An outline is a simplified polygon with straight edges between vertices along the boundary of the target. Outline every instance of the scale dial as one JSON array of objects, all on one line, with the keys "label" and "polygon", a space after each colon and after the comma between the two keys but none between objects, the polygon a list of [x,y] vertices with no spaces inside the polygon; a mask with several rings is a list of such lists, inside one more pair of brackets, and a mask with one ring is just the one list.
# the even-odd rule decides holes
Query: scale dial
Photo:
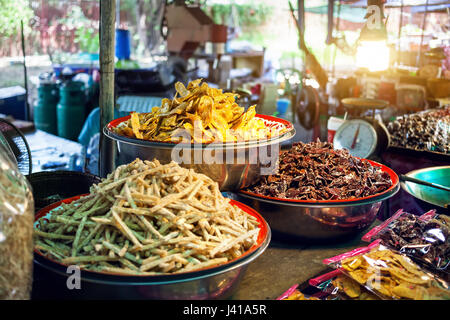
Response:
[{"label": "scale dial", "polygon": [[367,121],[357,119],[359,120],[347,120],[340,126],[336,132],[333,142],[335,149],[348,149],[351,155],[362,158],[367,158],[375,151],[378,141],[377,133],[373,126]]}]

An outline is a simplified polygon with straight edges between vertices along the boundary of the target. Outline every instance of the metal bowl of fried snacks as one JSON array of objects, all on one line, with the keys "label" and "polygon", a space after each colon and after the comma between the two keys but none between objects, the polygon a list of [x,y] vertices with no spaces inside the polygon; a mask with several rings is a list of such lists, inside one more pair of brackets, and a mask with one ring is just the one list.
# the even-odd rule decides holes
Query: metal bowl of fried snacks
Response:
[{"label": "metal bowl of fried snacks", "polygon": [[379,163],[364,159],[360,160],[369,161],[372,166],[380,167],[383,172],[388,173],[393,184],[385,191],[375,195],[347,200],[303,200],[279,198],[261,195],[245,190],[240,190],[237,194],[237,199],[258,211],[268,222],[273,232],[273,236],[279,239],[289,239],[307,242],[324,242],[332,240],[348,239],[357,235],[371,225],[375,220],[382,203],[397,193],[400,187],[398,176],[393,170]]},{"label": "metal bowl of fried snacks", "polygon": [[[271,232],[267,223],[256,211],[239,202],[225,198],[220,192],[216,183],[206,176],[181,167],[174,163],[163,165],[156,160],[152,162],[137,160],[130,164],[119,167],[100,183],[93,186],[90,194],[67,199],[44,208],[37,213],[35,225],[35,261],[37,266],[53,274],[54,278],[44,286],[55,285],[54,294],[74,298],[79,297],[97,299],[222,299],[231,296],[238,287],[249,264],[265,251],[270,242]],[[68,267],[79,269],[81,291],[65,289],[73,270]]]},{"label": "metal bowl of fried snacks", "polygon": [[281,133],[270,138],[257,140],[234,142],[190,143],[177,143],[169,141],[165,142],[144,140],[125,136],[117,133],[115,129],[124,122],[129,120],[131,116],[124,117],[113,120],[103,129],[104,134],[117,142],[117,164],[128,163],[137,158],[150,160],[157,159],[162,163],[168,163],[173,160],[186,168],[193,168],[196,172],[205,174],[218,183],[221,191],[235,191],[248,186],[263,174],[267,174],[275,169],[282,143],[292,138],[295,134],[294,126],[288,121],[270,116],[258,114],[254,117],[264,122],[267,128]]}]

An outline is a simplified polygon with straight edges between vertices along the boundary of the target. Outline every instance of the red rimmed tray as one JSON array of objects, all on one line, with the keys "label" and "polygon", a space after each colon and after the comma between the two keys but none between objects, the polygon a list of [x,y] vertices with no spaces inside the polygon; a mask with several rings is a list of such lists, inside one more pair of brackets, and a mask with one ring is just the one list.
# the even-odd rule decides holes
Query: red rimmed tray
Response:
[{"label": "red rimmed tray", "polygon": [[270,200],[275,201],[295,203],[308,205],[313,204],[323,205],[334,204],[346,204],[360,202],[377,198],[377,199],[394,191],[399,188],[399,177],[393,170],[386,166],[377,162],[371,160],[358,158],[362,161],[368,161],[372,166],[381,168],[382,171],[388,173],[390,177],[393,185],[386,190],[380,193],[364,197],[353,199],[331,200],[302,200],[296,199],[280,198],[262,195],[252,192],[243,190],[239,190],[239,193],[253,197],[257,198]]},{"label": "red rimmed tray", "polygon": [[[234,267],[244,263],[247,258],[251,258],[251,255],[260,249],[268,246],[268,242],[270,242],[271,232],[269,226],[263,217],[253,209],[235,200],[230,199],[230,204],[239,207],[240,209],[253,216],[257,219],[260,230],[257,239],[257,243],[240,256],[221,265],[208,267],[202,269],[186,272],[174,274],[154,275],[129,275],[110,272],[102,272],[82,269],[83,273],[100,276],[109,276],[125,278],[144,278],[147,280],[150,278],[165,280],[169,277],[176,278],[185,278],[191,276],[201,276],[201,274],[219,272],[221,272],[225,269]],[[38,211],[35,216],[35,224],[40,218],[44,217],[54,209],[58,208],[63,203],[68,204],[86,195],[86,194],[69,198],[52,204]],[[49,257],[35,249],[34,252],[40,257],[50,262],[60,270],[67,269],[68,266]]]},{"label": "red rimmed tray", "polygon": [[[279,135],[270,138],[269,140],[278,138],[282,136],[287,133],[291,132],[294,128],[293,124],[287,120],[267,115],[257,114],[254,116],[261,119],[265,122],[267,127],[272,128],[283,126],[285,127],[285,131]],[[116,133],[114,129],[119,125],[124,122],[130,119],[131,115],[115,119],[108,123],[105,128],[111,135],[124,138],[136,142],[150,142],[155,143],[174,144],[178,144],[178,142],[166,141],[147,140],[139,139],[122,135]],[[259,141],[257,140],[240,141],[239,143],[253,143]],[[204,145],[211,145],[215,142]],[[221,142],[217,144],[227,144]]]}]

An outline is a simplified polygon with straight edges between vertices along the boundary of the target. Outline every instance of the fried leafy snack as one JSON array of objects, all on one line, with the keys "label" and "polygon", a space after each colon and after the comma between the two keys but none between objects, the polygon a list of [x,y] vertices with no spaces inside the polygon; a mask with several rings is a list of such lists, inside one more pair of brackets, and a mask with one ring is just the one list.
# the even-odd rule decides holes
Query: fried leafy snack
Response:
[{"label": "fried leafy snack", "polygon": [[333,286],[346,294],[350,299],[359,300],[380,300],[377,296],[369,292],[362,287],[353,280],[344,275],[338,275],[332,282]]},{"label": "fried leafy snack", "polygon": [[380,300],[380,298],[368,290],[363,286],[343,273],[338,269],[320,275],[309,280],[309,285],[319,289],[326,296],[326,300]]},{"label": "fried leafy snack", "polygon": [[136,160],[130,164],[120,166],[100,183],[91,187],[91,193],[69,204],[63,204],[38,220],[35,229],[35,248],[44,254],[64,264],[76,264],[85,269],[110,273],[148,275],[186,272],[223,264],[242,255],[256,243],[260,228],[256,218],[230,203],[219,191],[218,184],[206,176],[181,167],[174,162],[162,166],[157,160],[149,161]]},{"label": "fried leafy snack", "polygon": [[[343,259],[340,264],[344,271],[352,278],[362,285],[380,294],[385,298],[402,299],[425,300],[450,299],[450,292],[447,283],[429,273],[425,272],[408,258],[384,247],[379,245],[379,247],[363,254]],[[358,293],[352,292],[353,296]]]},{"label": "fried leafy snack", "polygon": [[130,119],[117,126],[116,133],[129,137],[151,141],[201,143],[224,142],[238,142],[271,138],[283,133],[283,129],[267,127],[264,121],[260,118],[256,117],[255,104],[246,111],[236,103],[235,98],[239,95],[232,93],[224,93],[221,89],[211,88],[206,82],[201,83],[202,78],[189,82],[187,89],[180,81],[175,84],[176,93],[173,99],[163,99],[160,107],[154,107],[150,113],[132,113]]}]

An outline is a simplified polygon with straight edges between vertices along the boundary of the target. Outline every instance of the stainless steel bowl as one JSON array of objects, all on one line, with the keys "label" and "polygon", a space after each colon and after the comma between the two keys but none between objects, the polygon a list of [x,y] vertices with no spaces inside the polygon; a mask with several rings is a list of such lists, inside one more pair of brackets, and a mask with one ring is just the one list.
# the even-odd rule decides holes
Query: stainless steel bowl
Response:
[{"label": "stainless steel bowl", "polygon": [[[271,230],[266,221],[254,210],[242,204],[232,200],[232,204],[237,206],[257,217],[260,222],[261,229],[255,249],[249,251],[242,256],[225,264],[196,271],[176,274],[149,276],[132,276],[109,273],[80,270],[80,289],[68,290],[67,283],[74,283],[68,278],[73,275],[73,271],[68,273],[68,266],[55,261],[35,251],[34,258],[35,266],[32,298],[43,299],[146,299],[181,300],[226,299],[233,295],[237,289],[247,269],[248,265],[263,253],[267,248],[271,239]],[[48,212],[61,204],[56,203],[39,211],[35,218],[45,217]]]},{"label": "stainless steel bowl", "polygon": [[263,115],[256,115],[271,125],[285,126],[288,131],[277,137],[262,141],[253,141],[234,143],[191,144],[179,144],[149,141],[125,137],[114,132],[114,128],[122,122],[126,121],[128,117],[116,119],[105,127],[103,131],[106,136],[116,141],[118,150],[117,159],[117,165],[129,163],[138,158],[145,160],[157,159],[164,164],[173,160],[184,167],[193,169],[198,173],[205,174],[218,183],[221,191],[232,191],[247,187],[263,174],[267,174],[275,169],[281,147],[281,143],[290,139],[295,135],[295,130],[292,124],[285,120]]},{"label": "stainless steel bowl", "polygon": [[368,203],[359,204],[355,203],[346,205],[305,205],[286,202],[274,201],[253,197],[239,192],[239,200],[257,210],[266,219],[277,238],[286,237],[294,237],[300,240],[317,241],[338,239],[361,232],[375,221],[378,212],[382,204],[382,200],[375,200]]},{"label": "stainless steel bowl", "polygon": [[229,265],[222,268],[218,267],[213,271],[195,273],[176,278],[171,276],[157,280],[123,276],[121,281],[103,276],[92,277],[81,270],[80,290],[68,290],[65,285],[71,275],[67,273],[67,268],[60,268],[50,267],[47,261],[40,261],[41,257],[35,259],[37,266],[33,291],[33,295],[40,299],[72,299],[78,297],[84,299],[121,299],[182,300],[195,300],[226,299],[232,296],[238,288],[247,269],[249,264],[265,251],[270,241],[270,235],[264,246],[235,265]]},{"label": "stainless steel bowl", "polygon": [[390,175],[393,185],[387,190],[379,194],[359,199],[352,200],[310,201],[286,199],[281,199],[261,196],[245,191],[241,191],[237,193],[237,200],[242,202],[253,208],[263,216],[269,224],[273,232],[274,237],[280,238],[287,237],[305,241],[318,242],[343,239],[355,235],[364,230],[374,222],[383,201],[393,196],[399,191],[400,187],[398,176],[390,169],[385,166],[369,160],[371,164],[379,166]]}]

